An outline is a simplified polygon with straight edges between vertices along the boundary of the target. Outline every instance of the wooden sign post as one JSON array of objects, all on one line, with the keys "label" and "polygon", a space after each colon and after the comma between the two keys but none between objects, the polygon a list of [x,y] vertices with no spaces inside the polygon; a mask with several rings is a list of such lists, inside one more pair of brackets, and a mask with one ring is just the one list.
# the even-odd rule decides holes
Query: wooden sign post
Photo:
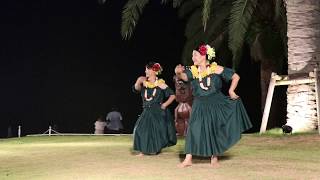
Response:
[{"label": "wooden sign post", "polygon": [[318,129],[320,135],[320,129],[319,110],[320,112],[319,105],[319,86],[320,84],[318,76],[318,69],[314,69],[314,72],[311,72],[309,77],[305,78],[293,79],[289,79],[288,76],[280,76],[273,72],[271,75],[265,106],[263,114],[262,121],[260,129],[260,134],[265,132],[267,127],[268,119],[272,102],[272,99],[274,91],[275,86],[285,85],[289,85],[293,84],[297,85],[302,84],[306,84],[315,83],[316,104],[317,113]]}]

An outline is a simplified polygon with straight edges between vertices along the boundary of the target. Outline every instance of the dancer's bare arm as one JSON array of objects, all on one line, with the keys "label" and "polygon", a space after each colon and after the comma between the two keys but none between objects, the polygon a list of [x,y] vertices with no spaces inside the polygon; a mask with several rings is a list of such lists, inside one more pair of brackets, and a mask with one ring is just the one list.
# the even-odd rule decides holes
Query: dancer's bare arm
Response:
[{"label": "dancer's bare arm", "polygon": [[140,76],[136,81],[136,83],[134,85],[135,90],[140,91],[141,91],[141,87],[143,83],[146,79],[146,77],[142,76]]},{"label": "dancer's bare arm", "polygon": [[162,103],[161,106],[162,109],[165,109],[175,100],[176,96],[174,95],[170,95],[166,102]]}]

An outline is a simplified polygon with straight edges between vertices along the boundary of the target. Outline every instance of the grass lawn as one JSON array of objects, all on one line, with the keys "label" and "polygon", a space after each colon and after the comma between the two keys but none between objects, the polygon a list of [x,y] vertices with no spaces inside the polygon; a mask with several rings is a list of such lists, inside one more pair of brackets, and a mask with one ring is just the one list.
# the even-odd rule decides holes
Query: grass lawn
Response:
[{"label": "grass lawn", "polygon": [[221,166],[217,169],[212,169],[209,165],[209,158],[196,158],[192,167],[180,169],[176,166],[183,158],[184,139],[179,139],[178,144],[172,147],[164,149],[160,155],[155,156],[135,157],[132,151],[132,136],[62,136],[40,137],[29,137],[5,139],[0,139],[0,179],[42,179],[113,179],[188,179],[320,179],[320,136],[315,133],[310,134],[290,135],[285,136],[281,135],[266,134],[261,136],[256,134],[243,135],[241,141],[224,154],[220,159]]}]

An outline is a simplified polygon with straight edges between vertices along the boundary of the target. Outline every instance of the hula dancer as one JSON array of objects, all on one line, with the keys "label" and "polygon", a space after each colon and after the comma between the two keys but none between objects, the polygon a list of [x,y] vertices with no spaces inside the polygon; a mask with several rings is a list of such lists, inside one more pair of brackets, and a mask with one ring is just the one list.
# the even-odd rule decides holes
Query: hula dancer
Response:
[{"label": "hula dancer", "polygon": [[[186,68],[181,65],[176,66],[175,71],[177,76],[184,81],[190,81],[193,91],[194,100],[193,100],[191,116],[189,120],[189,125],[186,138],[185,149],[186,157],[179,167],[186,167],[192,165],[192,155],[211,157],[211,166],[215,167],[219,167],[218,156],[222,154],[239,140],[241,136],[241,133],[252,127],[251,123],[240,98],[235,92],[240,77],[231,69],[217,65],[215,62],[209,63],[215,56],[215,52],[213,48],[208,45],[201,45],[198,49],[193,51],[192,58],[194,65],[189,68]],[[231,81],[231,84],[229,90],[229,97],[224,95],[221,91],[222,85],[222,80]]]},{"label": "hula dancer", "polygon": [[140,116],[135,125],[134,132],[134,140],[133,149],[139,152],[138,156],[142,156],[146,154],[159,154],[162,148],[174,145],[177,143],[176,134],[173,117],[172,116],[167,108],[175,99],[175,96],[172,90],[166,85],[164,80],[157,77],[161,72],[162,68],[159,63],[151,62],[146,65],[145,72],[146,76],[142,76],[138,78],[133,88],[134,92],[140,92],[142,98],[143,104],[143,111]]}]

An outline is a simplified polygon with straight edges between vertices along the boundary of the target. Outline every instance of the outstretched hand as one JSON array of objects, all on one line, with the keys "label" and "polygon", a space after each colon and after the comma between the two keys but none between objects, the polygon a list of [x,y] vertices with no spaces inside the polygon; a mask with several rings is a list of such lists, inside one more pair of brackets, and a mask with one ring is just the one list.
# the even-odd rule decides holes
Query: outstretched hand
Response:
[{"label": "outstretched hand", "polygon": [[183,67],[180,63],[179,65],[177,65],[175,69],[175,73],[178,74],[182,73],[185,69],[184,66]]},{"label": "outstretched hand", "polygon": [[146,77],[142,76],[140,76],[137,80],[136,82],[139,84],[144,83],[142,82],[146,81]]}]

